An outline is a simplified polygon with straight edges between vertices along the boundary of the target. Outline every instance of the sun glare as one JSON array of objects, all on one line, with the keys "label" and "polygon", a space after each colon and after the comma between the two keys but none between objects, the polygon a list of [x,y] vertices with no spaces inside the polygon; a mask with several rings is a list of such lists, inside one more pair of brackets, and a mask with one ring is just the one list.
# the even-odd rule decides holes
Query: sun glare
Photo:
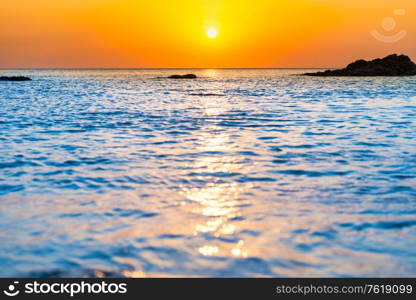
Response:
[{"label": "sun glare", "polygon": [[218,36],[218,32],[217,29],[213,28],[209,28],[207,32],[207,36],[212,39],[216,38]]}]

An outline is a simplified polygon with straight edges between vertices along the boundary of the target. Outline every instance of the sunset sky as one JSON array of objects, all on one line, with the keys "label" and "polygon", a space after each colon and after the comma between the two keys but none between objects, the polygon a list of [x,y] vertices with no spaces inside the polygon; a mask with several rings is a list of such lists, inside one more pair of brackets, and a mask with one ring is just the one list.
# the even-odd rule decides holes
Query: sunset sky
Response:
[{"label": "sunset sky", "polygon": [[[288,67],[338,67],[358,58],[372,58],[394,53],[405,53],[416,61],[416,1],[411,0],[210,0],[9,0],[0,0],[0,68],[154,68],[193,67],[197,68]],[[405,30],[407,35],[394,43],[386,43],[378,40],[369,33],[373,29],[388,37]]]}]

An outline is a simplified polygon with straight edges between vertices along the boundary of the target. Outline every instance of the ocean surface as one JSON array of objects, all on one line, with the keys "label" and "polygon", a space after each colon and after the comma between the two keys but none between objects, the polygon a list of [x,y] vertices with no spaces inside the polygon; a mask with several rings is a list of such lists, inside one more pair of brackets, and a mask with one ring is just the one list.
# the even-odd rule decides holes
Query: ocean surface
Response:
[{"label": "ocean surface", "polygon": [[[87,277],[200,276],[204,277],[335,276],[416,276],[416,77],[390,78],[315,78],[298,76],[302,70],[1,70],[0,75],[29,75],[35,80],[28,82],[0,82],[0,276],[78,276]],[[201,78],[194,80],[169,80],[156,77],[193,72]]]}]

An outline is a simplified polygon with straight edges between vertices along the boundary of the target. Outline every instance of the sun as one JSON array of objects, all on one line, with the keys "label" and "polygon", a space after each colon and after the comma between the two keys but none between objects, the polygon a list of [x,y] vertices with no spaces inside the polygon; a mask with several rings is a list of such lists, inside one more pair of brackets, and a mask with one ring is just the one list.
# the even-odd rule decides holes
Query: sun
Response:
[{"label": "sun", "polygon": [[216,28],[209,28],[206,33],[208,37],[209,38],[213,39],[217,37],[218,36],[218,32]]}]

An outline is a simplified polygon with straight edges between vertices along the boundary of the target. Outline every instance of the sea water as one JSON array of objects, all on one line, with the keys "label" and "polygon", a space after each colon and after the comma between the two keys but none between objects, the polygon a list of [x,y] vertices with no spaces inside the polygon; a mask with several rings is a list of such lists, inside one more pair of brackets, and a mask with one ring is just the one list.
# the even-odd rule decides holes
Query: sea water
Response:
[{"label": "sea water", "polygon": [[[0,276],[221,276],[416,276],[416,77],[315,78],[299,76],[304,70],[1,70],[0,75],[29,75],[34,81],[22,82],[0,82]],[[200,77],[194,80],[171,80],[160,77],[176,74],[195,73]]]}]

